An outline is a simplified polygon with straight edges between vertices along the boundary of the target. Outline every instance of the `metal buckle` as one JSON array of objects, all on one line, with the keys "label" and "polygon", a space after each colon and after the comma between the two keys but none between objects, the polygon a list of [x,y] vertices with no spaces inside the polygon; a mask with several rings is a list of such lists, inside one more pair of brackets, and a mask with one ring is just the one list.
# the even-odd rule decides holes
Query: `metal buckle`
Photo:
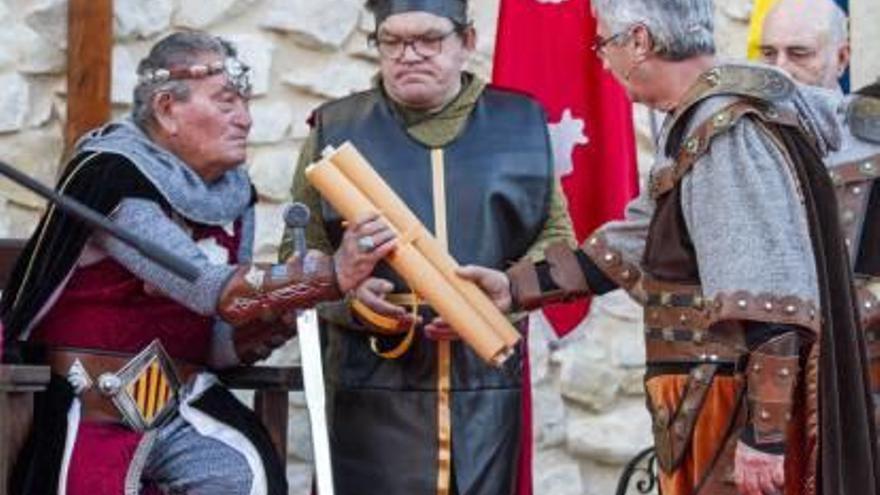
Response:
[{"label": "metal buckle", "polygon": [[97,386],[100,393],[111,399],[126,423],[136,431],[145,431],[157,427],[175,410],[178,403],[178,394],[180,383],[172,361],[157,338],[116,373],[105,373],[98,377]]}]

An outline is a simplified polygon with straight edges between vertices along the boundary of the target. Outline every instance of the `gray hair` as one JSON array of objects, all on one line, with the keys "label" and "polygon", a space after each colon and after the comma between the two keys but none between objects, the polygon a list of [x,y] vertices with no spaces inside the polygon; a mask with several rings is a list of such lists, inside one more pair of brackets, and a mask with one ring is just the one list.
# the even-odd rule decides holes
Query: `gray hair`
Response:
[{"label": "gray hair", "polygon": [[834,2],[832,8],[829,18],[829,31],[830,41],[838,45],[842,45],[849,41],[849,20],[846,13],[838,3]]},{"label": "gray hair", "polygon": [[[190,66],[198,63],[198,59],[207,54],[217,54],[224,58],[237,56],[237,50],[230,42],[219,37],[196,31],[190,31],[171,34],[154,45],[147,56],[138,65],[137,74],[140,76],[154,72],[159,69]],[[152,103],[155,96],[163,92],[169,93],[176,101],[184,101],[190,97],[190,87],[185,80],[154,81],[149,78],[141,77],[134,90],[132,120],[143,129],[155,119]]]},{"label": "gray hair", "polygon": [[711,0],[591,0],[593,9],[614,35],[638,24],[644,25],[652,37],[656,54],[665,59],[672,60],[681,60],[701,55],[714,55],[716,50],[714,38],[714,4]]},{"label": "gray hair", "polygon": [[828,21],[824,28],[828,35],[828,40],[836,48],[849,41],[849,20],[847,14],[839,4],[832,0],[822,0],[818,2],[811,0],[795,0],[787,1],[783,0],[774,3],[767,13],[767,19],[780,12],[791,14],[792,9],[797,9],[796,14],[808,9],[806,12],[810,20]]}]

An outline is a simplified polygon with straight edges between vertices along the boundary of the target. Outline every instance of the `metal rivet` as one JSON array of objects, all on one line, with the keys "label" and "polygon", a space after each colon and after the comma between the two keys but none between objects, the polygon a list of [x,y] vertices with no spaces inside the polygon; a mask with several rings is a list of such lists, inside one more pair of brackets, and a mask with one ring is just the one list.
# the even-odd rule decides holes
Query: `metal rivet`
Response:
[{"label": "metal rivet", "polygon": [[873,174],[875,171],[875,166],[872,161],[871,163],[870,161],[862,164],[861,167],[862,171],[867,174]]},{"label": "metal rivet", "polygon": [[709,361],[715,362],[718,361],[719,357],[717,354],[713,354],[709,356]]},{"label": "metal rivet", "polygon": [[771,108],[766,111],[766,116],[772,119],[779,117],[779,113],[776,109]]},{"label": "metal rivet", "polygon": [[743,299],[741,299],[737,301],[737,305],[739,308],[744,310],[745,309],[748,307],[748,303],[747,300]]},{"label": "metal rivet", "polygon": [[870,309],[874,306],[873,305],[872,301],[865,301],[864,305],[866,309]]},{"label": "metal rivet", "polygon": [[851,190],[851,192],[855,195],[859,195],[863,192],[862,191],[861,187],[857,186],[854,186]]},{"label": "metal rivet", "polygon": [[783,368],[779,370],[779,375],[782,377],[786,377],[790,376],[791,373],[789,369],[787,368]]},{"label": "metal rivet", "polygon": [[629,269],[625,269],[621,274],[622,278],[626,280],[630,278],[632,275],[631,271]]},{"label": "metal rivet", "polygon": [[687,315],[683,315],[685,314],[681,315],[679,319],[681,323],[685,324],[688,320],[688,319]]},{"label": "metal rivet", "polygon": [[842,216],[844,222],[847,223],[851,223],[855,220],[855,216],[856,216],[855,212],[851,210],[845,210]]},{"label": "metal rivet", "polygon": [[761,371],[762,367],[760,364],[756,363],[752,366],[752,370],[755,372],[757,372]]},{"label": "metal rivet", "polygon": [[797,311],[797,307],[794,305],[792,304],[785,307],[785,312],[790,315],[792,315],[796,313]]},{"label": "metal rivet", "polygon": [[723,112],[718,114],[713,117],[713,124],[716,128],[720,128],[726,126],[730,119],[730,114],[727,112]]},{"label": "metal rivet", "polygon": [[99,376],[97,384],[99,390],[102,395],[109,397],[116,395],[120,390],[122,386],[122,381],[120,377],[114,373],[105,373]]},{"label": "metal rivet", "polygon": [[833,184],[839,187],[842,183],[842,179],[841,177],[838,173],[834,172],[830,172],[829,175],[830,179],[831,179]]},{"label": "metal rivet", "polygon": [[694,370],[693,376],[695,380],[702,381],[704,377],[703,372],[700,370],[696,370],[695,372]]},{"label": "metal rivet", "polygon": [[598,245],[599,241],[598,238],[594,237],[589,240],[589,242],[590,246],[594,246]]},{"label": "metal rivet", "polygon": [[612,253],[608,253],[604,255],[604,260],[609,263],[614,261],[615,259],[615,255]]},{"label": "metal rivet", "polygon": [[705,78],[706,82],[711,86],[716,86],[720,83],[721,79],[721,75],[719,69],[713,69],[705,74]]},{"label": "metal rivet", "polygon": [[848,247],[850,247],[852,243],[851,239],[847,238],[845,240],[845,245]]},{"label": "metal rivet", "polygon": [[699,145],[700,143],[698,138],[694,137],[687,140],[684,146],[686,151],[691,154],[696,154],[699,149]]},{"label": "metal rivet", "polygon": [[769,412],[765,410],[761,410],[760,415],[761,419],[768,420],[771,416]]},{"label": "metal rivet", "polygon": [[774,308],[774,307],[773,303],[768,301],[764,305],[764,309],[769,312],[773,310]]}]

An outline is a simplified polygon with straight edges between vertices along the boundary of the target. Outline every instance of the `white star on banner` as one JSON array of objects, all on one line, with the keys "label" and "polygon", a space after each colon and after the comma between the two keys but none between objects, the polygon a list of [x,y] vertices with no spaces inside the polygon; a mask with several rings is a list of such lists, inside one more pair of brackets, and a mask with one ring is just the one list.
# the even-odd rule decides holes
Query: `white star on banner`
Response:
[{"label": "white star on banner", "polygon": [[573,153],[576,146],[581,145],[585,145],[589,143],[589,139],[585,134],[585,124],[584,120],[574,118],[571,109],[565,109],[559,122],[548,124],[549,133],[553,150],[553,154],[557,175],[563,177],[572,173],[574,167],[573,160]]}]

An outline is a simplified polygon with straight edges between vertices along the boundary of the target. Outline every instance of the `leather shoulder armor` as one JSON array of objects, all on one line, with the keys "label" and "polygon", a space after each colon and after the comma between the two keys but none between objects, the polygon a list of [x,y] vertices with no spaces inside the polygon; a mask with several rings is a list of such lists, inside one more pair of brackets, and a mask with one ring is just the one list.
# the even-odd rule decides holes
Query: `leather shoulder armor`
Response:
[{"label": "leather shoulder armor", "polygon": [[850,105],[847,111],[847,120],[851,130],[852,134],[861,139],[871,142],[880,144],[880,99],[866,96],[857,96]]}]

